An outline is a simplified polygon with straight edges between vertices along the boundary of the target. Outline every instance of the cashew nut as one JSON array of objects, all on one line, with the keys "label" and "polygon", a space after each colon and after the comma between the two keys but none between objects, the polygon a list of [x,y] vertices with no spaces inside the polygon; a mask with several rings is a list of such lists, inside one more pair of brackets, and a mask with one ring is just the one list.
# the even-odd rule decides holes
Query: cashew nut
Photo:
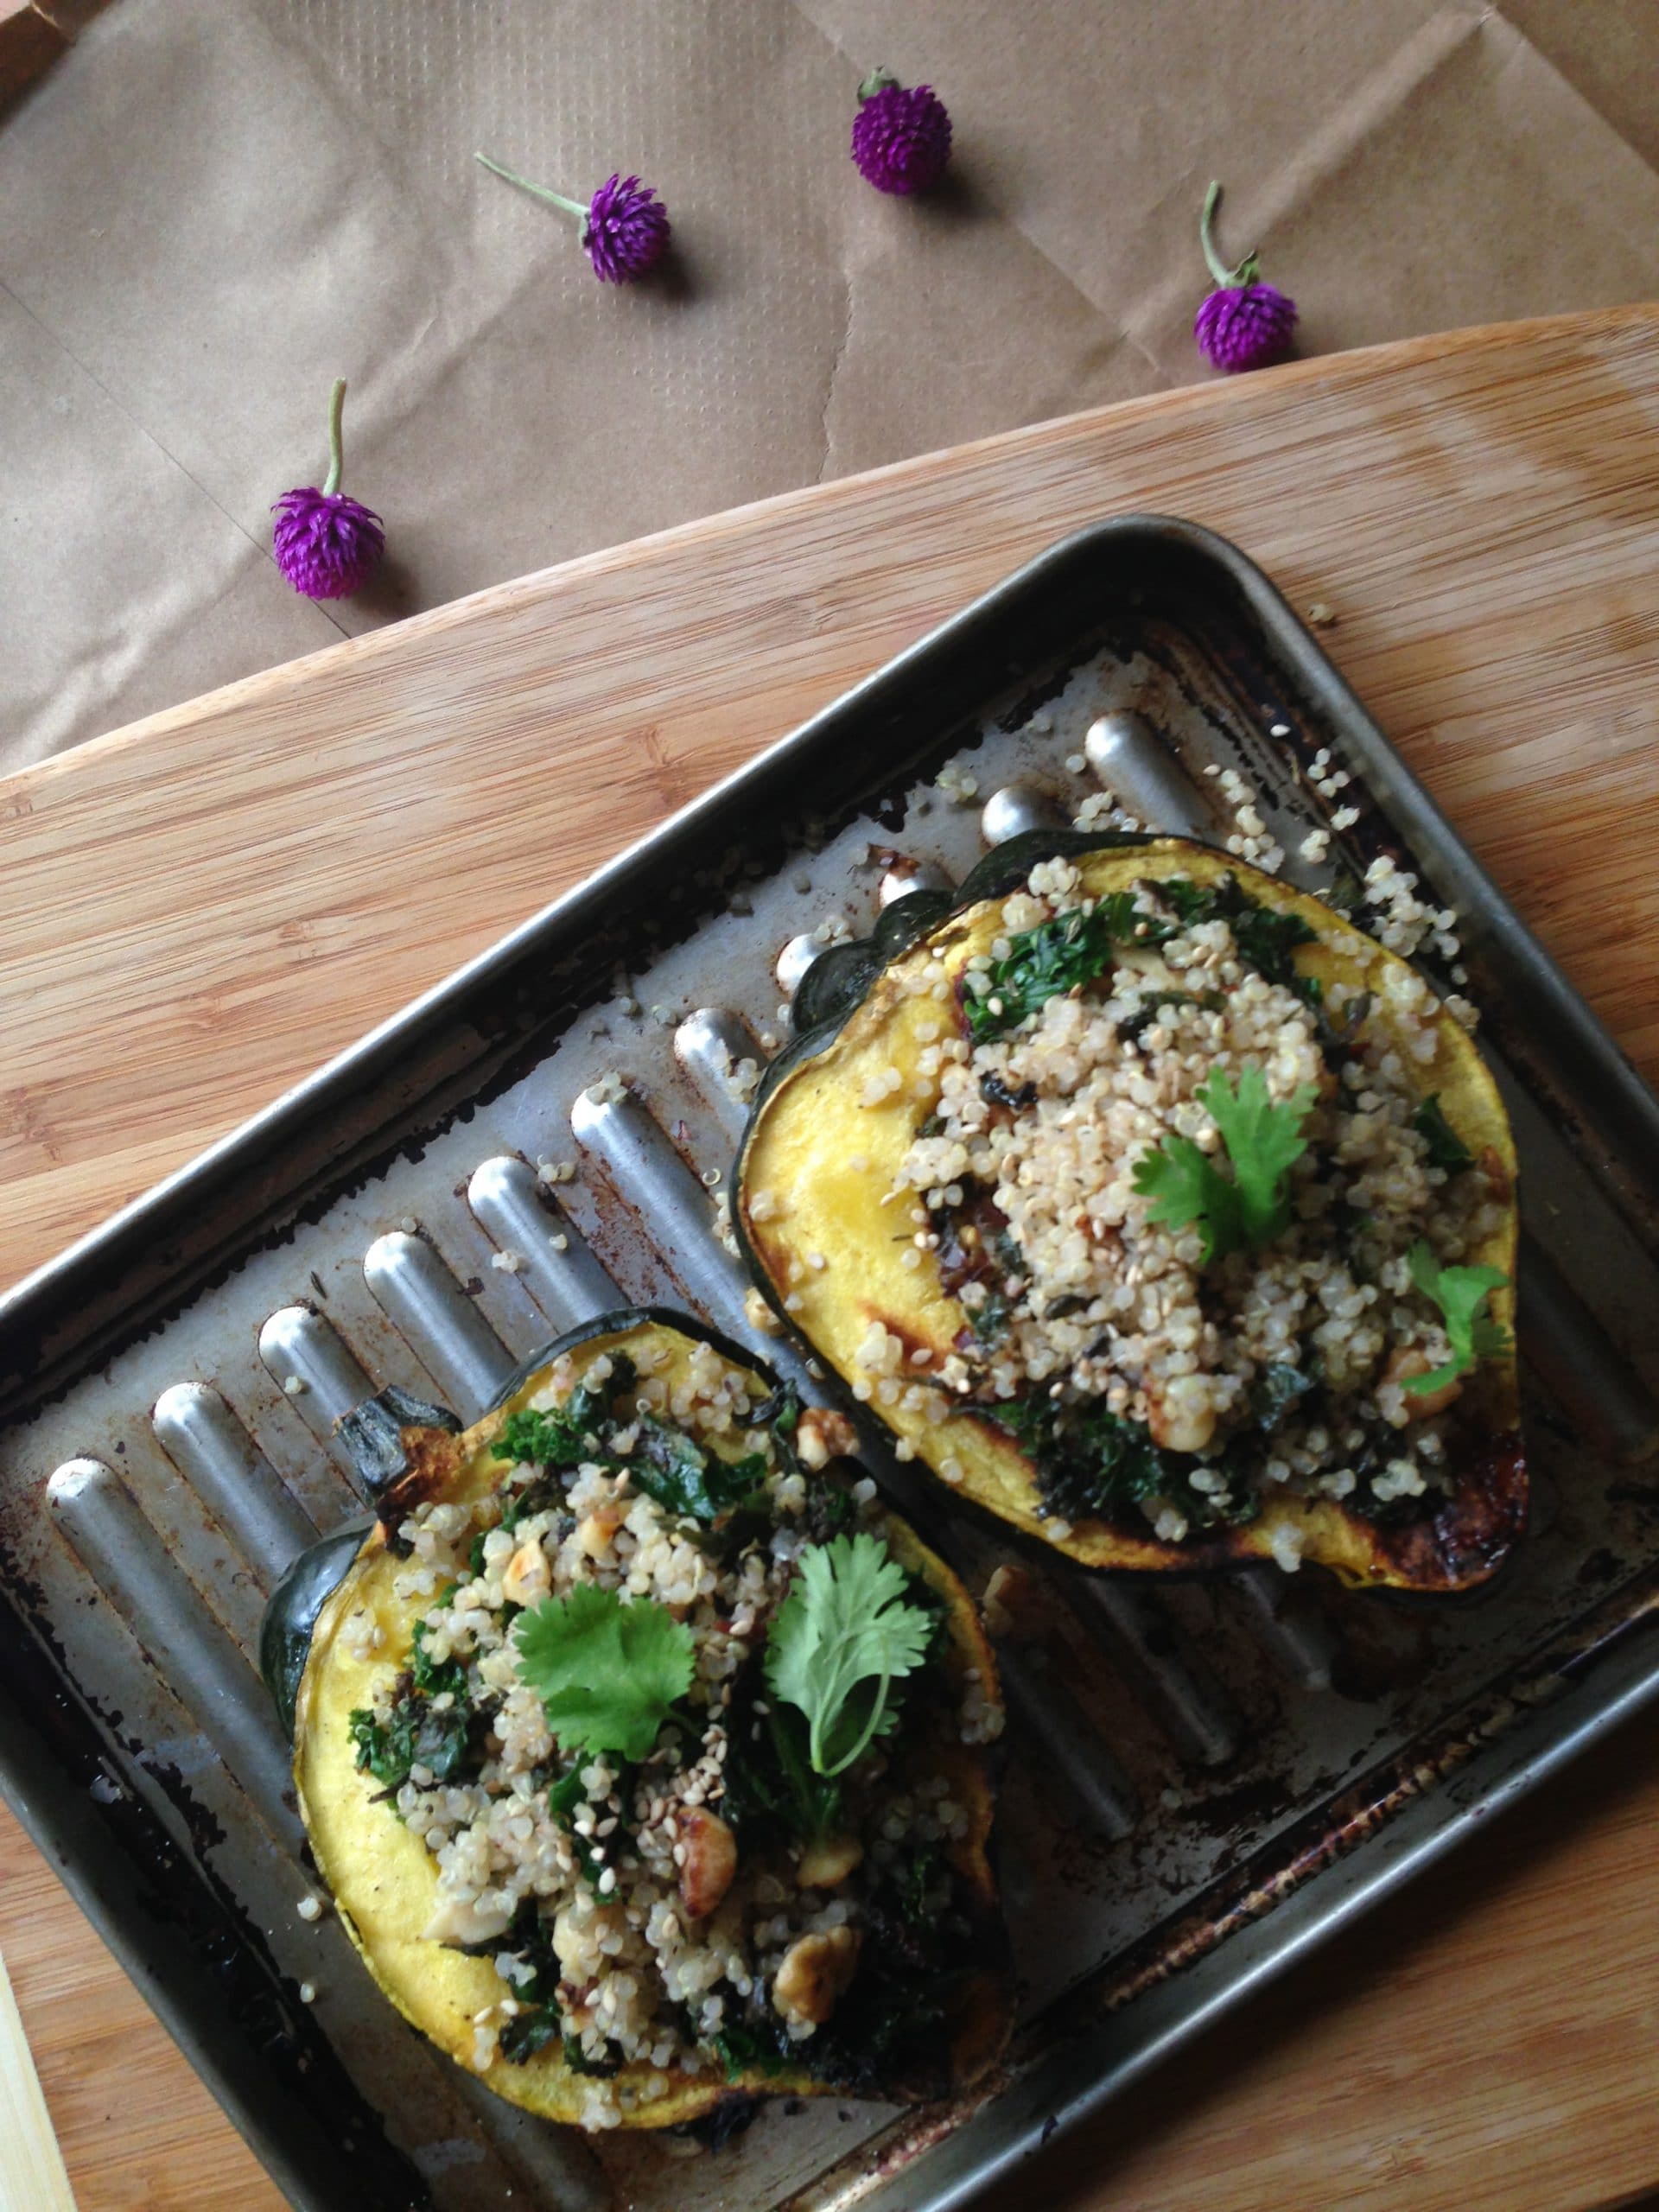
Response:
[{"label": "cashew nut", "polygon": [[861,1933],[844,1924],[802,1936],[786,1951],[773,1982],[773,2004],[785,2018],[795,2024],[818,2025],[828,2020],[856,1973]]},{"label": "cashew nut", "polygon": [[532,1539],[520,1547],[512,1557],[502,1576],[502,1594],[507,1602],[524,1607],[538,1605],[550,1593],[550,1573],[548,1562],[538,1541]]},{"label": "cashew nut", "polygon": [[487,1942],[504,1934],[512,1916],[510,1910],[479,1900],[462,1900],[442,1897],[422,1931],[423,1939],[455,1947]]},{"label": "cashew nut", "polygon": [[850,1420],[840,1413],[810,1408],[801,1414],[797,1428],[796,1447],[802,1464],[810,1471],[820,1471],[832,1459],[851,1455],[857,1450],[857,1433]]},{"label": "cashew nut", "polygon": [[1175,1376],[1166,1384],[1147,1384],[1148,1428],[1154,1442],[1166,1450],[1192,1453],[1202,1451],[1212,1440],[1217,1419],[1207,1382],[1198,1374]]},{"label": "cashew nut", "polygon": [[1418,1421],[1430,1419],[1448,1408],[1462,1394],[1462,1382],[1455,1376],[1432,1391],[1407,1391],[1402,1386],[1408,1379],[1433,1372],[1433,1363],[1421,1347],[1403,1346],[1393,1350],[1382,1373],[1378,1395],[1386,1417],[1395,1427],[1402,1427]]},{"label": "cashew nut", "polygon": [[679,1882],[680,1896],[689,1916],[698,1919],[713,1911],[727,1895],[737,1866],[737,1845],[732,1829],[717,1815],[702,1807],[692,1807],[683,1811],[677,1823],[678,1838],[684,1848]]},{"label": "cashew nut", "polygon": [[797,1880],[802,1888],[833,1889],[847,1879],[865,1858],[862,1846],[854,1835],[845,1834],[823,1837],[806,1844],[796,1867]]}]

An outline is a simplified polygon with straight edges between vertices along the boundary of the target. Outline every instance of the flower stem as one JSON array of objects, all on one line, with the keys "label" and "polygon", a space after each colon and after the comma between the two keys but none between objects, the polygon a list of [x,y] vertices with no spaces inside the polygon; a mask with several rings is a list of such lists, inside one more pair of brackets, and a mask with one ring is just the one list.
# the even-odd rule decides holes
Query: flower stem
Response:
[{"label": "flower stem", "polygon": [[1201,216],[1200,239],[1205,258],[1215,283],[1221,288],[1236,288],[1255,281],[1258,273],[1258,249],[1252,249],[1236,267],[1229,267],[1219,256],[1213,238],[1213,219],[1224,190],[1218,180],[1211,181]]},{"label": "flower stem", "polygon": [[861,104],[865,103],[884,90],[896,88],[899,83],[897,77],[884,65],[878,65],[860,84],[857,95]]},{"label": "flower stem", "polygon": [[336,379],[332,388],[328,417],[329,467],[323,488],[324,496],[334,496],[339,490],[343,467],[342,427],[343,403],[346,389],[346,379]]},{"label": "flower stem", "polygon": [[500,164],[481,152],[475,152],[475,159],[493,173],[546,202],[575,216],[585,222],[589,213],[587,206],[533,181]]}]

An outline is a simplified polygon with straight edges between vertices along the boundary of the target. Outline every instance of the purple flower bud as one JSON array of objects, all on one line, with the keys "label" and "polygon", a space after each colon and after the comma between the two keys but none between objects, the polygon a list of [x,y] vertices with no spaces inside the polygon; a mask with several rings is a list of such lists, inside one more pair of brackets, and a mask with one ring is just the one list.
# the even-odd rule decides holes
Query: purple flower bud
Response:
[{"label": "purple flower bud", "polygon": [[1285,356],[1298,315],[1294,302],[1270,284],[1257,282],[1241,286],[1219,288],[1208,295],[1198,308],[1193,328],[1197,342],[1211,363],[1227,373],[1233,373],[1261,367]]},{"label": "purple flower bud", "polygon": [[656,264],[670,245],[671,226],[667,212],[651,188],[643,186],[636,175],[620,178],[614,173],[593,195],[583,226],[582,241],[595,272],[603,282],[621,283],[639,277]]},{"label": "purple flower bud", "polygon": [[385,551],[385,532],[378,515],[338,489],[342,469],[341,422],[346,382],[340,378],[332,388],[328,428],[330,466],[324,486],[291,489],[274,502],[273,553],[282,574],[296,590],[312,599],[339,599],[356,592],[372,574]]},{"label": "purple flower bud", "polygon": [[1216,366],[1230,374],[1261,367],[1281,358],[1287,350],[1298,315],[1294,302],[1274,287],[1260,281],[1257,253],[1253,250],[1235,267],[1226,265],[1214,243],[1212,226],[1223,188],[1212,181],[1206,195],[1200,223],[1200,245],[1217,288],[1203,300],[1195,319],[1194,334],[1200,349]]},{"label": "purple flower bud", "polygon": [[474,157],[490,171],[581,220],[581,241],[600,280],[618,284],[640,277],[660,259],[669,245],[671,228],[667,211],[651,188],[643,185],[636,175],[623,178],[613,173],[594,194],[588,206],[529,180],[479,152]]},{"label": "purple flower bud", "polygon": [[930,86],[905,89],[886,70],[877,70],[860,86],[860,107],[852,124],[850,156],[861,175],[876,188],[886,193],[907,195],[926,189],[938,180],[950,157],[952,132],[948,111]]},{"label": "purple flower bud", "polygon": [[312,487],[289,490],[274,505],[273,551],[283,575],[297,591],[315,600],[345,598],[358,590],[373,570],[384,553],[385,534],[379,517],[345,493],[328,494]]}]

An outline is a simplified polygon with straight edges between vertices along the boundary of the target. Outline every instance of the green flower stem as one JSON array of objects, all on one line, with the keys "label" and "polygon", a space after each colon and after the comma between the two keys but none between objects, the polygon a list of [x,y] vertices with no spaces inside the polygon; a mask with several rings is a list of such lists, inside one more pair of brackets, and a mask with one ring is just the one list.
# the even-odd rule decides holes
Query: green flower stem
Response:
[{"label": "green flower stem", "polygon": [[588,213],[587,206],[528,179],[496,162],[481,152],[475,152],[475,159],[493,173],[537,197],[576,217],[585,223]]},{"label": "green flower stem", "polygon": [[1230,268],[1220,257],[1213,238],[1213,221],[1224,189],[1218,180],[1210,182],[1201,217],[1200,240],[1206,264],[1217,288],[1235,289],[1256,281],[1259,273],[1257,249],[1252,249],[1236,266]]},{"label": "green flower stem", "polygon": [[329,407],[328,421],[329,467],[323,488],[324,496],[334,496],[339,490],[343,467],[342,427],[343,403],[346,389],[346,380],[340,378],[333,385]]}]

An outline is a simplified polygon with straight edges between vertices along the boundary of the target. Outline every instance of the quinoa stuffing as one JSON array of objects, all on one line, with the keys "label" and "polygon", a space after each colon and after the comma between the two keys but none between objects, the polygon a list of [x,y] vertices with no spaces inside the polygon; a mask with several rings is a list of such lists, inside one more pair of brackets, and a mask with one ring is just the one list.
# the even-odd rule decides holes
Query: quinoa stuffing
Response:
[{"label": "quinoa stuffing", "polygon": [[480,2073],[523,2066],[550,2050],[579,2078],[581,2124],[599,2129],[639,2120],[670,2091],[787,2075],[790,2085],[892,2094],[915,2075],[949,2081],[957,1999],[975,1970],[987,1800],[979,1764],[1002,1723],[994,1675],[952,1621],[960,1591],[881,1508],[874,1484],[847,1460],[851,1425],[736,1365],[708,1343],[652,1326],[594,1356],[591,1344],[559,1357],[493,1436],[493,1479],[415,1506],[389,1538],[399,1558],[390,1588],[413,1630],[401,1655],[377,1649],[371,1608],[346,1612],[340,1633],[355,1662],[377,1661],[374,1700],[350,1714],[356,1764],[380,1802],[374,1817],[398,1822],[423,1845],[437,1877],[424,1942],[492,1961],[500,1993],[473,2014],[471,2062]]},{"label": "quinoa stuffing", "polygon": [[[1008,1429],[1037,1468],[1043,1516],[1060,1536],[1082,1518],[1143,1526],[1166,1544],[1255,1518],[1273,1493],[1323,1496],[1376,1522],[1429,1513],[1455,1484],[1457,1405],[1478,1360],[1510,1348],[1487,1309],[1503,1274],[1467,1262],[1505,1226],[1512,1196],[1502,1162],[1465,1148],[1426,1083],[1443,1007],[1426,981],[1402,966],[1387,970],[1386,1003],[1338,982],[1323,989],[1294,957],[1315,934],[1298,913],[1255,901],[1232,874],[1198,881],[1171,870],[1093,898],[1071,861],[1047,859],[1001,906],[1001,931],[958,979],[954,1023],[918,1028],[927,1096],[887,1202],[965,1317],[954,1349],[921,1380],[905,1374],[904,1345],[878,1323],[856,1351],[868,1394],[888,1404],[926,1389]],[[1297,1564],[1298,1530],[1274,1530],[1274,1557]],[[1332,914],[1331,944],[1357,955],[1363,944]],[[944,969],[918,968],[913,988],[937,991]],[[879,1066],[866,1086],[891,1088]]]}]

